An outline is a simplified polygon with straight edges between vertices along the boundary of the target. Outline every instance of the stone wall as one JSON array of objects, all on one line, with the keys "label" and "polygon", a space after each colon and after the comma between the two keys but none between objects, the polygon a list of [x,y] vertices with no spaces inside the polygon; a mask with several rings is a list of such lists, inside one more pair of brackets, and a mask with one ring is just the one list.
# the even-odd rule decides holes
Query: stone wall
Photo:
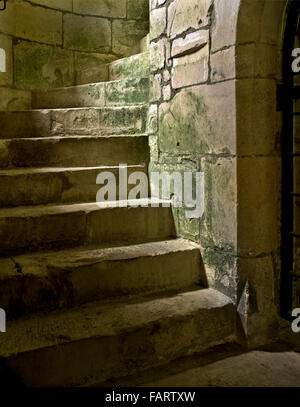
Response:
[{"label": "stone wall", "polygon": [[[213,0],[175,0],[169,1],[153,0],[150,21],[150,37],[151,67],[153,74],[153,80],[151,102],[151,111],[153,115],[152,155],[153,159],[151,169],[174,171],[201,171],[205,173],[205,212],[201,219],[185,219],[184,208],[176,210],[178,230],[180,234],[201,244],[210,284],[235,298],[235,275],[236,225],[235,221],[236,205],[236,151],[234,131],[235,127],[235,82],[228,80],[228,74],[233,74],[230,66],[224,65],[224,50],[220,53],[216,52],[218,48],[217,38],[212,38],[213,23]],[[158,122],[155,121],[155,112],[158,112]]]},{"label": "stone wall", "polygon": [[7,10],[0,12],[0,47],[5,49],[7,56],[7,75],[1,74],[0,79],[0,109],[11,109],[30,106],[30,94],[28,90],[45,89],[72,85],[79,82],[80,72],[138,52],[137,43],[149,32],[149,13],[148,0],[7,0]]},{"label": "stone wall", "polygon": [[205,185],[205,210],[201,219],[186,219],[183,208],[174,209],[179,234],[200,243],[209,284],[232,298],[238,306],[244,331],[251,343],[262,343],[276,325],[276,308],[279,302],[278,281],[280,265],[280,141],[280,113],[276,113],[276,85],[279,81],[280,51],[284,1],[227,0],[152,0],[150,15],[150,51],[152,82],[149,128],[152,159],[150,170],[203,172]]}]

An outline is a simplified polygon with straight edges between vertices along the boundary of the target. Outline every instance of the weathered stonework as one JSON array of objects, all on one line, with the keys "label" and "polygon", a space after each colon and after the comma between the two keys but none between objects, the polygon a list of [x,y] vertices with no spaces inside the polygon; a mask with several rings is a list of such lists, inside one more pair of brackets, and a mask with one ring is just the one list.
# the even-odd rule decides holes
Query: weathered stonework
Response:
[{"label": "weathered stonework", "polygon": [[[58,1],[50,0],[9,0],[5,11],[0,13],[0,48],[5,48],[7,59],[7,73],[0,76],[0,86],[30,90],[44,90],[55,87],[67,86],[98,81],[105,81],[109,79],[109,73],[107,64],[120,58],[140,52],[140,41],[149,31],[149,8],[146,0],[133,1],[129,0],[62,0]],[[11,102],[10,96],[12,92],[7,93],[8,100],[2,102],[2,107]],[[143,47],[147,50],[146,39]]]},{"label": "weathered stonework", "polygon": [[[274,310],[279,277],[278,255],[280,246],[280,188],[281,171],[280,156],[281,116],[276,110],[276,89],[281,73],[279,59],[281,42],[284,1],[268,2],[209,0],[164,1],[152,0],[150,7],[151,34],[150,55],[152,79],[151,101],[157,105],[158,117],[157,140],[152,155],[151,171],[158,168],[168,171],[181,170],[185,163],[193,163],[192,172],[203,171],[205,181],[205,210],[202,218],[190,221],[185,216],[182,208],[174,210],[176,227],[179,234],[200,243],[209,284],[232,298],[237,304],[244,332],[250,343],[254,343],[256,328],[261,331],[256,343],[268,337],[276,325]],[[265,299],[262,292],[262,286],[267,286]],[[266,259],[255,263],[257,257]],[[165,31],[165,8],[167,19]],[[260,272],[266,277],[258,277]]]},{"label": "weathered stonework", "polygon": [[73,73],[72,54],[71,52],[57,47],[55,48],[45,45],[43,45],[22,41],[14,47],[15,57],[15,83],[18,88],[34,90],[59,87],[73,84]]}]

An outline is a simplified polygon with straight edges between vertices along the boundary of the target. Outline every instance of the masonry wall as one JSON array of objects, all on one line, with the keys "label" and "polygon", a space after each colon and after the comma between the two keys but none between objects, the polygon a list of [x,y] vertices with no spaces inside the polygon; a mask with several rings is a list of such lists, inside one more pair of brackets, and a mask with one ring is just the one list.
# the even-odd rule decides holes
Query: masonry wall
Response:
[{"label": "masonry wall", "polygon": [[200,244],[209,284],[232,298],[237,305],[244,331],[252,343],[263,342],[276,326],[276,307],[279,303],[278,287],[280,264],[280,200],[281,188],[280,113],[276,112],[276,85],[279,81],[280,51],[279,44],[282,33],[283,9],[284,1],[222,0],[152,0],[150,16],[150,52],[152,76],[152,89],[149,126],[151,133],[150,142],[152,155],[151,170],[204,172],[205,202],[204,214],[201,219],[187,219],[182,208],[174,210],[179,234]]},{"label": "masonry wall", "polygon": [[224,64],[224,52],[218,53],[218,38],[212,39],[213,18],[210,0],[171,0],[153,0],[150,20],[151,26],[151,67],[153,74],[153,81],[151,102],[152,124],[151,144],[152,148],[152,161],[151,170],[155,170],[205,172],[205,210],[202,219],[186,219],[185,208],[175,209],[178,232],[183,236],[200,243],[210,285],[235,298],[236,274],[236,200],[235,115],[235,82],[227,80],[228,71],[231,67]]},{"label": "masonry wall", "polygon": [[45,89],[83,83],[88,81],[88,71],[119,58],[138,52],[137,44],[149,32],[149,15],[148,0],[7,0],[7,10],[0,12],[0,47],[5,49],[7,56],[7,73],[0,76],[0,109],[6,109],[25,108],[30,106],[30,95],[29,90]]}]

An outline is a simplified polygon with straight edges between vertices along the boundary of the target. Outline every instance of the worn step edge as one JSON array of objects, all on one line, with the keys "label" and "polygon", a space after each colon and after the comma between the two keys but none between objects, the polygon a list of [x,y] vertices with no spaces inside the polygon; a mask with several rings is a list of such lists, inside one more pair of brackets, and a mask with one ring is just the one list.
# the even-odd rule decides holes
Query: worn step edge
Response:
[{"label": "worn step edge", "polygon": [[[137,245],[102,248],[80,248],[73,250],[63,250],[58,252],[40,253],[33,255],[26,255],[0,260],[0,306],[13,316],[35,311],[62,308],[104,299],[136,295],[143,295],[182,289],[196,284],[206,287],[205,273],[198,244],[182,239],[146,243]],[[9,286],[10,296],[5,295]]]},{"label": "worn step edge", "polygon": [[171,297],[151,300],[133,304],[124,304],[113,307],[95,303],[83,307],[40,315],[15,321],[8,321],[6,334],[0,336],[0,355],[7,359],[9,366],[20,375],[25,384],[30,386],[79,385],[104,381],[113,377],[120,377],[163,364],[179,357],[196,353],[217,345],[235,341],[236,307],[228,297],[212,289],[206,289],[198,291],[188,292]]},{"label": "worn step edge", "polygon": [[[18,169],[0,170],[0,183],[1,187],[0,202],[0,208],[33,205],[38,205],[60,203],[64,204],[69,203],[81,203],[96,200],[96,194],[100,187],[96,183],[96,179],[100,173],[109,172],[114,173],[117,185],[117,193],[116,198],[119,199],[119,166],[99,166],[97,167],[73,167],[61,168],[57,167],[43,168],[24,168]],[[126,165],[127,178],[134,172],[142,172],[147,174],[147,165]],[[136,186],[128,185],[128,192]],[[140,197],[145,199],[150,194]]]},{"label": "worn step edge", "polygon": [[[99,66],[79,71],[76,71],[76,84],[79,85],[87,84],[96,82],[106,82],[110,80],[109,73],[110,75],[110,66],[116,63],[119,61],[128,60],[128,64],[130,64],[129,59],[133,58],[134,60],[146,58],[149,54],[149,49],[145,46],[144,46],[134,54],[128,57],[117,59],[109,63],[99,65]],[[145,71],[131,73],[128,77],[132,77],[137,78],[145,75]],[[149,72],[150,70],[150,61],[149,63]],[[128,76],[124,76],[125,79]],[[148,70],[146,75],[148,75]]]},{"label": "worn step edge", "polygon": [[74,247],[126,241],[129,244],[169,239],[176,236],[176,232],[170,203],[164,205],[162,200],[140,199],[131,201],[108,201],[104,203],[88,203],[65,205],[46,205],[0,209],[0,237],[1,245],[0,252],[1,256],[9,256],[19,254],[36,252],[40,250],[56,250]]}]

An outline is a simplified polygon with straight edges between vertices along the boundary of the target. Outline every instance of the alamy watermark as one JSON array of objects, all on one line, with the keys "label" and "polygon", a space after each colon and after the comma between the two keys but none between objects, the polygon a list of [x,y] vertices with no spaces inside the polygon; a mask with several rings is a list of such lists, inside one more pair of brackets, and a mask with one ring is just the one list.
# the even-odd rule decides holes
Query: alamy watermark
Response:
[{"label": "alamy watermark", "polygon": [[6,53],[4,49],[0,48],[0,73],[5,73],[6,71]]},{"label": "alamy watermark", "polygon": [[6,312],[4,310],[0,308],[0,333],[5,333],[6,331]]},{"label": "alamy watermark", "polygon": [[[117,189],[117,180],[114,173],[107,171],[99,174],[96,181],[97,185],[104,185],[97,191],[96,202],[102,205],[106,205],[110,207],[125,206],[135,207],[139,206],[146,207],[156,207],[160,205],[164,207],[172,206],[176,208],[184,208],[186,217],[189,219],[201,218],[204,212],[204,172],[176,172],[170,173],[166,172],[151,172],[151,182],[149,186],[149,179],[146,173],[140,171],[132,172],[128,177],[128,168],[127,164],[120,164],[118,178],[119,184]],[[159,197],[163,200],[161,203]],[[148,192],[151,188],[151,193]]]},{"label": "alamy watermark", "polygon": [[292,317],[295,318],[293,322],[292,323],[292,331],[295,333],[300,333],[300,308],[297,308],[292,311]]},{"label": "alamy watermark", "polygon": [[294,48],[292,52],[292,57],[294,57],[295,58],[292,63],[292,69],[294,73],[299,73],[300,71],[300,48]]}]

